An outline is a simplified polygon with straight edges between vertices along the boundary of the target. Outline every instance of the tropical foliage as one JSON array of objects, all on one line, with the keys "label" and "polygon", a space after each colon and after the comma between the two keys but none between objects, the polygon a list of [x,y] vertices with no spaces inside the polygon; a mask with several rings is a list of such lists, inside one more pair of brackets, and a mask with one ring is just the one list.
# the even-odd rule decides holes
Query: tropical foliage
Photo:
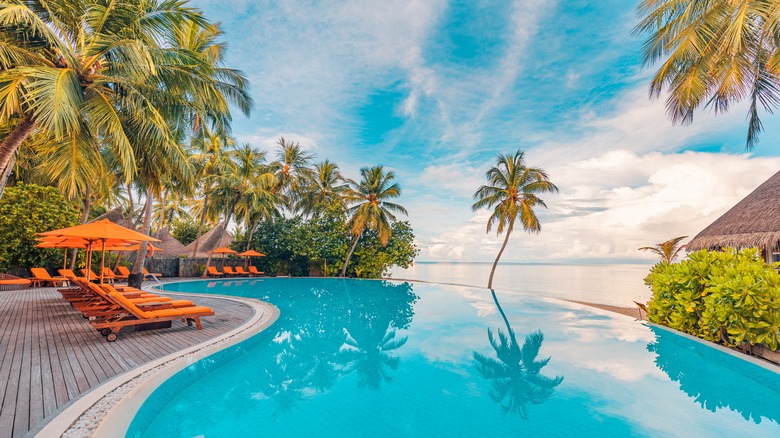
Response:
[{"label": "tropical foliage", "polygon": [[351,234],[353,242],[342,267],[341,276],[345,276],[350,259],[354,252],[361,237],[367,230],[374,231],[383,246],[387,246],[392,234],[391,223],[397,220],[393,213],[408,214],[403,206],[388,201],[400,196],[401,192],[400,186],[394,182],[395,176],[392,171],[385,172],[383,166],[376,166],[371,168],[361,168],[361,182],[350,181],[345,197],[347,203],[351,205],[349,210]]},{"label": "tropical foliage", "polygon": [[524,162],[524,152],[519,150],[510,155],[498,154],[496,166],[491,167],[486,173],[487,185],[483,185],[474,193],[473,197],[476,201],[471,207],[475,211],[485,208],[493,210],[488,220],[486,231],[490,232],[493,226],[497,223],[497,235],[506,231],[505,239],[493,264],[487,287],[492,288],[493,279],[498,262],[507,245],[510,235],[514,228],[515,222],[518,218],[524,230],[530,233],[537,233],[541,231],[541,224],[534,210],[538,206],[546,207],[544,201],[536,195],[541,193],[557,192],[558,188],[549,179],[548,175],[540,168],[529,166]]},{"label": "tropical foliage", "polygon": [[760,118],[760,111],[771,113],[780,106],[780,38],[777,31],[780,18],[780,0],[713,1],[687,0],[642,0],[638,10],[642,17],[634,32],[647,36],[643,49],[645,64],[661,63],[650,84],[650,95],[656,97],[667,91],[666,105],[667,113],[674,123],[692,123],[695,110],[710,107],[717,113],[726,113],[734,105],[746,100],[748,124],[746,146],[749,150],[754,147],[763,128]]},{"label": "tropical foliage", "polygon": [[756,248],[739,251],[730,249],[721,252],[699,251],[690,254],[686,260],[673,264],[663,261],[653,267],[644,282],[653,289],[653,297],[647,307],[649,320],[705,339],[750,351],[750,346],[762,346],[775,351],[780,345],[780,275],[773,265],[766,264]]},{"label": "tropical foliage", "polygon": [[[0,233],[3,237],[0,241],[0,271],[6,272],[15,268],[26,268],[33,266],[52,268],[62,267],[63,252],[61,250],[36,248],[35,234],[43,230],[57,229],[75,225],[78,221],[78,215],[76,211],[56,188],[33,185],[20,184],[14,187],[9,187],[0,201]],[[27,277],[27,273],[22,269],[23,276]]]},{"label": "tropical foliage", "polygon": [[679,243],[689,236],[679,236],[658,244],[651,247],[642,247],[638,250],[651,251],[660,257],[663,262],[672,263],[677,258],[679,254],[685,247]]},{"label": "tropical foliage", "polygon": [[[311,274],[330,276],[339,275],[341,266],[350,248],[347,244],[351,234],[346,213],[338,204],[332,204],[327,208],[320,210],[317,216],[306,219],[302,217],[282,218],[260,222],[252,238],[252,242],[249,246],[265,254],[266,257],[255,258],[254,263],[259,269],[273,275],[307,276]],[[357,277],[376,278],[387,274],[392,266],[409,267],[418,251],[414,241],[414,235],[408,222],[399,222],[391,224],[392,234],[386,245],[382,245],[375,232],[366,230],[361,237],[347,270],[347,274]],[[246,234],[238,236],[233,245],[234,249],[241,250],[246,247]]]},{"label": "tropical foliage", "polygon": [[[200,253],[197,238],[222,221],[239,232],[244,250],[249,249],[259,228],[280,239],[277,243],[262,237],[263,248],[253,248],[280,255],[267,258],[268,272],[307,274],[312,271],[334,276],[342,266],[342,275],[381,276],[392,265],[408,266],[416,254],[410,224],[397,221],[393,213],[406,213],[402,206],[389,202],[401,194],[393,174],[378,166],[364,170],[359,184],[345,177],[337,164],[326,159],[315,163],[315,156],[298,142],[281,137],[270,152],[255,145],[239,143],[229,135],[233,108],[248,115],[252,105],[248,83],[242,73],[224,66],[226,49],[219,26],[185,1],[135,0],[107,3],[101,0],[57,0],[43,3],[13,0],[0,4],[0,197],[5,186],[33,182],[55,188],[78,210],[81,223],[118,206],[139,231],[152,235],[169,226],[184,245],[195,240],[192,257]],[[147,246],[142,246],[133,264],[133,285],[140,281]],[[400,239],[390,239],[395,231]]]}]

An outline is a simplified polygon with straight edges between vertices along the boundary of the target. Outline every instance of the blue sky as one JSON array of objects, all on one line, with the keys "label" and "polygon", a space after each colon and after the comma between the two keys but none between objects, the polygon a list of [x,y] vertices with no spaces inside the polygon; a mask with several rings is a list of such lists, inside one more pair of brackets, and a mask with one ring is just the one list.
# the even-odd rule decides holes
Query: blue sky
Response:
[{"label": "blue sky", "polygon": [[549,209],[540,212],[544,226],[541,235],[514,234],[503,260],[532,262],[629,261],[653,258],[635,249],[680,235],[694,235],[780,168],[776,145],[780,130],[772,116],[766,116],[761,145],[749,155],[744,148],[746,106],[738,105],[726,116],[698,113],[692,126],[673,126],[664,115],[663,101],[649,100],[646,87],[653,68],[643,68],[640,55],[641,39],[630,34],[636,22],[635,1],[618,0],[412,1],[234,1],[198,0],[191,3],[222,24],[229,47],[227,65],[243,70],[250,78],[256,106],[250,118],[235,116],[234,134],[239,140],[271,150],[280,135],[296,140],[320,158],[337,162],[348,176],[356,178],[359,167],[382,164],[396,172],[421,251],[420,260],[492,261],[502,240],[484,231],[487,212],[471,212],[472,196],[498,153],[524,149],[529,163],[543,167],[562,191],[546,199]]}]

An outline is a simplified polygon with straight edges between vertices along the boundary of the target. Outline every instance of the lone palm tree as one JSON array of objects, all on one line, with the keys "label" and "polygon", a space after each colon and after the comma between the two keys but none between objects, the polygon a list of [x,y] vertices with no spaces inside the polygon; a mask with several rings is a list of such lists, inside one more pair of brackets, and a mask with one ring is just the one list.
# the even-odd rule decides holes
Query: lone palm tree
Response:
[{"label": "lone palm tree", "polygon": [[684,245],[680,245],[680,241],[681,241],[689,236],[679,236],[661,243],[659,243],[654,246],[641,247],[639,250],[645,250],[653,252],[658,255],[661,259],[667,263],[672,263],[676,259],[680,252],[684,247]]},{"label": "lone palm tree", "polygon": [[408,214],[404,207],[387,201],[399,197],[401,192],[399,185],[393,182],[395,176],[392,171],[385,172],[382,165],[373,167],[361,169],[362,180],[358,183],[351,180],[348,183],[350,188],[345,192],[345,197],[348,203],[353,205],[348,212],[351,216],[350,220],[353,243],[346,257],[340,276],[344,277],[351,257],[363,232],[368,229],[376,231],[382,245],[387,245],[392,234],[391,223],[396,220],[394,213]]},{"label": "lone palm tree", "polygon": [[472,206],[472,210],[476,211],[483,208],[495,208],[488,221],[486,231],[490,232],[493,225],[497,223],[497,233],[500,234],[506,230],[506,236],[499,252],[493,264],[487,288],[492,289],[493,278],[497,264],[507,244],[516,220],[520,220],[524,230],[530,233],[537,233],[541,231],[541,225],[534,209],[538,205],[547,206],[537,195],[538,193],[553,192],[558,192],[558,188],[548,179],[548,175],[540,168],[527,166],[524,160],[524,152],[519,150],[513,154],[507,155],[499,154],[497,165],[487,170],[486,177],[489,183],[480,187],[473,196],[476,201]]},{"label": "lone palm tree", "polygon": [[691,124],[695,110],[710,106],[718,113],[726,113],[733,104],[748,100],[748,127],[746,147],[751,150],[758,142],[758,136],[763,129],[758,109],[771,113],[780,106],[780,40],[777,36],[777,29],[780,18],[780,0],[725,1],[673,0],[641,0],[639,11],[643,18],[633,32],[648,35],[643,48],[645,65],[662,61],[650,84],[650,95],[657,98],[665,88],[669,91],[666,101],[667,113],[674,123]]}]

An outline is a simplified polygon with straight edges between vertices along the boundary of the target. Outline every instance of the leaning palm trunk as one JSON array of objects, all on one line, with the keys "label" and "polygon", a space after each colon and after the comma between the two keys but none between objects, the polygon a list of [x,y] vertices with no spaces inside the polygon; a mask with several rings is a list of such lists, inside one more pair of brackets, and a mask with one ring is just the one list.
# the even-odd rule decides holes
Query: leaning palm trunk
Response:
[{"label": "leaning palm trunk", "polygon": [[[0,169],[6,169],[9,165],[16,151],[26,138],[33,132],[35,124],[32,115],[29,115],[24,118],[0,144]],[[2,190],[4,190],[5,182],[2,185]],[[2,192],[0,189],[0,197],[2,197]]]},{"label": "leaning palm trunk", "polygon": [[208,193],[204,197],[204,201],[203,210],[200,217],[200,221],[197,233],[196,234],[196,238],[194,242],[192,257],[195,259],[199,245],[199,240],[201,236],[205,220],[207,207],[208,207]]},{"label": "leaning palm trunk", "polygon": [[507,230],[507,232],[502,246],[493,264],[490,275],[488,285],[488,289],[492,289],[493,280],[495,271],[499,260],[506,246],[507,246],[508,240],[512,230],[512,225],[511,223]]},{"label": "leaning palm trunk", "polygon": [[360,235],[356,235],[353,244],[347,256],[341,272],[340,277],[345,277],[348,264],[354,251],[355,251]]},{"label": "leaning palm trunk", "polygon": [[[147,245],[143,242],[142,242],[136,255],[136,259],[133,266],[132,272],[128,279],[128,286],[133,287],[140,288],[143,281],[143,270],[147,252]],[[147,198],[144,213],[142,233],[149,235],[151,224],[151,207],[153,199],[153,196],[150,190],[147,190]]]},{"label": "leaning palm trunk", "polygon": [[0,198],[4,190],[5,186],[6,188],[8,178],[9,178],[15,164],[15,155],[13,155],[7,166],[4,171],[0,180]]}]

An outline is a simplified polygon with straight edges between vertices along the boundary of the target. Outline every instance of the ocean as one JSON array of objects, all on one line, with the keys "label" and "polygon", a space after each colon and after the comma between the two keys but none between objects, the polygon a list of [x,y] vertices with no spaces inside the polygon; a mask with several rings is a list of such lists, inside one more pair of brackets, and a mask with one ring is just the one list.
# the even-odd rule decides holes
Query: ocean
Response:
[{"label": "ocean", "polygon": [[[494,279],[493,289],[528,293],[549,297],[629,307],[635,307],[634,301],[646,303],[651,297],[652,293],[642,280],[648,274],[651,264],[603,264],[581,265],[499,263]],[[408,269],[394,268],[391,272],[391,278],[407,279],[481,287],[486,287],[492,263],[488,262],[418,262]]]}]

